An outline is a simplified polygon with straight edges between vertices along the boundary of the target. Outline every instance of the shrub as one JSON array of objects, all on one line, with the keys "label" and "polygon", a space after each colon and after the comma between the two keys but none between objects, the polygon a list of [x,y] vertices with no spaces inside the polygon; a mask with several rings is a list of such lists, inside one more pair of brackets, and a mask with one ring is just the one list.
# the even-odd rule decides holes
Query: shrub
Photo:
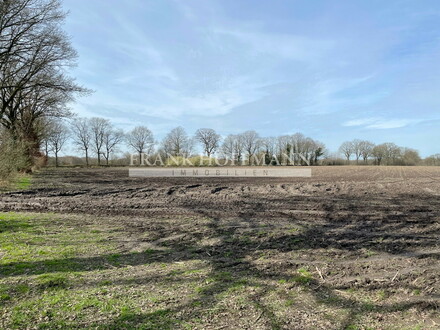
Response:
[{"label": "shrub", "polygon": [[26,155],[26,149],[23,143],[15,140],[6,132],[2,130],[0,137],[0,180],[4,181],[8,181],[12,180],[17,172],[26,170],[30,168],[31,163],[29,159]]}]

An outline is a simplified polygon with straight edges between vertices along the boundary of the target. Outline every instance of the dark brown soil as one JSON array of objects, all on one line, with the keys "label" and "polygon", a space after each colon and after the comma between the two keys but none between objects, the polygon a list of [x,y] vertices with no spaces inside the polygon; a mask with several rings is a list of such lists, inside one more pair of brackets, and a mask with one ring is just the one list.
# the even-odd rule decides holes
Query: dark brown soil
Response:
[{"label": "dark brown soil", "polygon": [[[0,196],[0,210],[82,214],[125,226],[127,238],[121,245],[121,252],[128,254],[134,251],[167,248],[174,252],[164,257],[163,262],[175,262],[195,259],[209,262],[213,273],[232,272],[237,278],[252,278],[273,283],[288,283],[303,268],[313,275],[302,282],[300,277],[289,290],[298,290],[298,285],[306,291],[288,312],[279,312],[264,305],[267,295],[279,294],[281,301],[283,293],[269,285],[256,293],[249,293],[249,299],[254,299],[262,314],[248,315],[253,321],[246,320],[248,328],[345,328],[354,324],[384,328],[422,325],[428,328],[440,328],[440,168],[429,167],[319,167],[313,168],[312,178],[272,179],[238,178],[185,178],[175,179],[128,178],[128,169],[61,169],[46,170],[38,174],[30,190],[5,193]],[[200,328],[243,327],[246,315],[234,314],[233,318],[218,315],[210,320],[203,320]],[[218,294],[225,290],[225,284],[206,290],[203,309],[212,307]]]}]

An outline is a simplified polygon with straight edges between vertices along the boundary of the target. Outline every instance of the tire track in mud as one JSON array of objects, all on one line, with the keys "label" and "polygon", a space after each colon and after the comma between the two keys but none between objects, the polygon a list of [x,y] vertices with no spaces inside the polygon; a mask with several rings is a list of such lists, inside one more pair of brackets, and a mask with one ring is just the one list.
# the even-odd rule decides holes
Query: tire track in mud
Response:
[{"label": "tire track in mud", "polygon": [[[330,284],[340,288],[361,285],[381,286],[375,279],[389,279],[390,274],[401,273],[395,285],[406,288],[415,287],[414,278],[422,278],[419,282],[438,293],[438,285],[432,284],[432,279],[440,275],[439,255],[436,251],[440,250],[440,199],[428,190],[439,191],[440,181],[432,182],[439,172],[405,168],[404,181],[394,179],[397,169],[380,170],[359,168],[352,175],[342,176],[340,169],[320,169],[312,180],[262,180],[257,182],[253,179],[197,181],[187,179],[171,180],[129,178],[123,169],[45,171],[30,190],[10,192],[0,196],[0,208],[4,211],[27,211],[89,214],[100,217],[111,217],[122,223],[133,237],[133,244],[161,245],[160,237],[185,243],[197,244],[202,238],[223,241],[229,234],[240,242],[241,236],[251,236],[254,243],[234,246],[235,251],[245,250],[249,257],[259,251],[287,254],[280,264],[274,259],[260,263],[257,258],[252,261],[257,267],[282,268],[308,264],[326,268],[322,273]],[[188,218],[205,219],[218,227],[217,231],[204,225],[174,223],[170,226],[162,225],[152,228],[157,219],[179,219]],[[138,236],[150,231],[154,240],[146,242]],[[306,258],[297,258],[302,252]],[[262,229],[267,235],[258,234]]]}]

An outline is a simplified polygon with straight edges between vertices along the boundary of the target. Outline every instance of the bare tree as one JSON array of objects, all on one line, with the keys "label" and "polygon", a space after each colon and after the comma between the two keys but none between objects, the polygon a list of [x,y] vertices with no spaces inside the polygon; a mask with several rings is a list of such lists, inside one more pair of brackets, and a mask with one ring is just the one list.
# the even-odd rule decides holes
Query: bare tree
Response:
[{"label": "bare tree", "polygon": [[290,157],[286,160],[288,165],[292,157],[295,165],[308,165],[310,154],[312,147],[314,141],[308,138],[301,133],[296,133],[291,136],[286,152]]},{"label": "bare tree", "polygon": [[215,151],[219,146],[221,140],[221,136],[215,132],[215,130],[207,128],[201,128],[196,131],[195,135],[195,139],[203,145],[204,151],[207,155],[209,157],[211,157],[211,154],[215,152]]},{"label": "bare tree", "polygon": [[43,146],[46,159],[48,159],[50,150],[50,138],[53,134],[55,123],[55,121],[51,120],[53,121],[47,121],[44,125],[44,129],[41,129],[41,142]]},{"label": "bare tree", "polygon": [[27,152],[30,158],[39,151],[41,118],[69,116],[70,112],[65,105],[73,100],[75,95],[87,92],[87,90],[77,85],[73,79],[66,75],[67,69],[76,63],[77,54],[71,46],[68,36],[61,29],[66,14],[61,10],[60,0],[9,0],[0,2],[0,96],[2,101],[0,105],[0,124],[10,131],[15,140],[22,139],[29,145]]},{"label": "bare tree", "polygon": [[90,124],[88,118],[78,118],[73,120],[71,126],[71,131],[73,139],[73,143],[77,148],[85,153],[86,166],[89,166],[89,151],[91,147],[92,139],[92,134]]},{"label": "bare tree", "polygon": [[193,142],[188,136],[185,130],[181,127],[177,127],[172,130],[167,134],[162,143],[162,147],[167,154],[173,156],[177,156],[188,157],[191,152],[192,152]]},{"label": "bare tree", "polygon": [[113,127],[109,127],[104,134],[103,153],[103,155],[106,161],[106,162],[107,167],[109,165],[109,161],[110,155],[116,151],[117,147],[124,139],[124,133],[122,130],[114,129]]},{"label": "bare tree", "polygon": [[54,153],[55,157],[55,164],[57,168],[58,166],[58,155],[67,141],[69,137],[69,131],[67,127],[63,124],[58,121],[53,123],[52,130],[48,140],[49,142],[50,150]]},{"label": "bare tree", "polygon": [[240,135],[233,135],[231,134],[226,137],[221,147],[221,151],[223,155],[227,158],[231,160],[235,163],[240,164],[242,160],[244,148],[242,136]]},{"label": "bare tree", "polygon": [[95,117],[90,119],[90,128],[92,139],[92,147],[97,156],[98,160],[98,165],[102,164],[101,163],[101,157],[104,145],[105,139],[105,134],[111,127],[109,120],[102,118]]},{"label": "bare tree", "polygon": [[221,147],[221,152],[224,158],[231,159],[231,160],[235,159],[235,153],[234,155],[235,150],[234,145],[235,147],[234,135],[228,135],[224,140]]},{"label": "bare tree", "polygon": [[253,163],[254,159],[253,159],[255,154],[256,154],[259,149],[261,145],[261,140],[257,132],[253,130],[249,130],[241,134],[242,139],[243,143],[243,146],[247,154],[248,158],[249,166]]},{"label": "bare tree", "polygon": [[359,158],[361,157],[362,153],[362,141],[358,139],[354,139],[352,142],[351,140],[352,150],[354,154],[356,159],[356,164],[360,163],[359,162]]},{"label": "bare tree", "polygon": [[375,146],[374,143],[373,143],[369,141],[361,141],[360,145],[360,149],[361,153],[364,163],[367,163],[368,159],[372,154],[372,152]]},{"label": "bare tree", "polygon": [[143,126],[137,126],[131,131],[126,135],[127,142],[139,155],[139,165],[142,165],[142,159],[143,159],[142,155],[145,153],[151,153],[153,149],[155,141],[154,140],[153,134],[147,127]]},{"label": "bare tree", "polygon": [[348,164],[349,163],[351,155],[353,154],[354,150],[354,149],[353,145],[351,141],[346,141],[348,142],[344,142],[339,148],[339,152],[343,154],[346,158]]},{"label": "bare tree", "polygon": [[397,161],[401,158],[402,154],[402,148],[401,148],[394,143],[384,143],[383,146],[384,146],[386,151],[385,158],[387,165],[396,165]]}]

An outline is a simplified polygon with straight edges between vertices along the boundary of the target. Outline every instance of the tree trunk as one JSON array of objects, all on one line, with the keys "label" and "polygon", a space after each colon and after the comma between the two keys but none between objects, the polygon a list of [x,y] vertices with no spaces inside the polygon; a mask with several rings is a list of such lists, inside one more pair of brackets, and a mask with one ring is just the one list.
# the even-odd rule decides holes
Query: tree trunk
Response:
[{"label": "tree trunk", "polygon": [[85,149],[85,153],[86,163],[86,167],[89,167],[88,153],[88,149]]}]

